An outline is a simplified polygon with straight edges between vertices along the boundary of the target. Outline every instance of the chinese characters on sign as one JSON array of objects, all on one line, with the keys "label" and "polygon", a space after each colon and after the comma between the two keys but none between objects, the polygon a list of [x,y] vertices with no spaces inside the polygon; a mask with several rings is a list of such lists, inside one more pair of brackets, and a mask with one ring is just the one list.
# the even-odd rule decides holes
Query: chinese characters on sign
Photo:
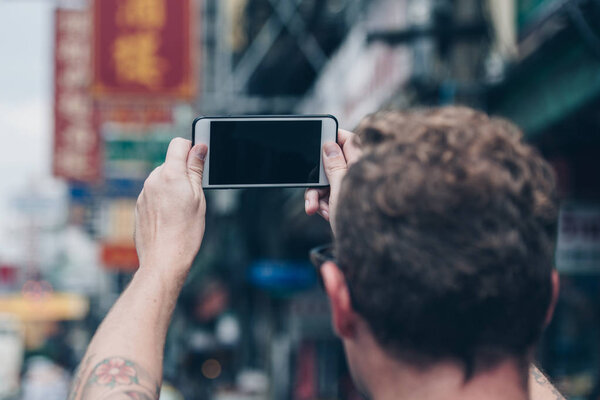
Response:
[{"label": "chinese characters on sign", "polygon": [[94,181],[100,177],[100,140],[95,121],[95,111],[92,99],[89,94],[89,87],[91,76],[91,64],[89,47],[90,41],[89,15],[86,11],[57,9],[56,13],[55,26],[55,97],[54,108],[55,122],[53,168],[54,175],[73,180],[89,182]]},{"label": "chinese characters on sign", "polygon": [[189,99],[193,96],[194,88],[190,50],[190,0],[95,0],[94,5],[95,46],[94,55],[94,92],[99,96],[125,94]]},{"label": "chinese characters on sign", "polygon": [[117,10],[117,25],[125,27],[138,27],[144,29],[163,29],[166,23],[166,0],[124,0],[119,6]]},{"label": "chinese characters on sign", "polygon": [[117,79],[121,82],[137,83],[151,89],[159,88],[162,82],[162,77],[165,71],[166,61],[157,56],[159,38],[156,33],[150,32],[145,33],[138,33],[116,38],[114,44],[113,57]]}]

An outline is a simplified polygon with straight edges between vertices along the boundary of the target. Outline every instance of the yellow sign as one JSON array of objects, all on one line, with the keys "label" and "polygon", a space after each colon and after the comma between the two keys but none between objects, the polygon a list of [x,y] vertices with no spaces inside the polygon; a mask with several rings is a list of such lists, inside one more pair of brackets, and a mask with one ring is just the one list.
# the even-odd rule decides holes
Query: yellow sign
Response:
[{"label": "yellow sign", "polygon": [[28,322],[58,321],[63,320],[79,320],[85,317],[89,310],[89,302],[87,298],[81,295],[66,293],[48,293],[38,298],[29,298],[19,294],[6,295],[0,296],[0,313],[6,313],[16,315],[21,321]]}]

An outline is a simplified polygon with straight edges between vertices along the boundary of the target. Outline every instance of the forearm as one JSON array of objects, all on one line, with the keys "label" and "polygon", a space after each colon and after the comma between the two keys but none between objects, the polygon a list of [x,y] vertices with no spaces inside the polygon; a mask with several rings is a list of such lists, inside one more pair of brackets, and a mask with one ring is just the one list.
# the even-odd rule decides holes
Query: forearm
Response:
[{"label": "forearm", "polygon": [[135,243],[141,266],[128,287],[106,317],[95,334],[81,363],[70,394],[70,400],[125,400],[129,399],[140,400],[157,399],[162,377],[162,367],[165,338],[172,313],[183,282],[189,271],[190,266],[199,249],[204,233],[206,206],[202,185],[202,174],[208,147],[201,143],[191,148],[191,141],[176,137],[170,142],[164,164],[154,169],[145,182],[136,204]]},{"label": "forearm", "polygon": [[531,400],[564,400],[565,398],[550,382],[548,378],[533,364],[530,366],[529,387]]},{"label": "forearm", "polygon": [[180,289],[180,284],[150,271],[140,269],[133,278],[131,283],[115,304],[102,323],[94,336],[82,361],[70,394],[70,399],[94,400],[99,399],[157,399],[162,377],[163,354],[166,334],[170,320]]}]

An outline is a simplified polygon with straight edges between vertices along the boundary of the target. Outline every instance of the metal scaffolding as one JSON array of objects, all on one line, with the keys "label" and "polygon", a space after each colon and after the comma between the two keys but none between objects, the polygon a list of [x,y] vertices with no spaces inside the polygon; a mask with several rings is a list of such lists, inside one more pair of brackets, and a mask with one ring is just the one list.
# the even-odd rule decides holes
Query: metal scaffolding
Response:
[{"label": "metal scaffolding", "polygon": [[[324,48],[315,32],[302,15],[301,10],[308,7],[315,7],[316,2],[308,0],[264,0],[260,6],[271,11],[266,20],[253,36],[248,35],[247,46],[241,51],[235,51],[227,39],[236,22],[231,17],[231,5],[227,1],[205,0],[201,11],[202,31],[200,40],[203,50],[201,65],[202,87],[197,109],[203,114],[290,113],[301,99],[303,93],[287,93],[275,94],[251,93],[249,89],[251,80],[260,72],[264,73],[265,58],[274,50],[281,59],[279,65],[285,65],[286,59],[292,55],[297,56],[296,47],[306,61],[310,70],[305,72],[316,77],[328,60],[333,48],[339,45],[343,34],[335,45]],[[336,18],[335,22],[339,25],[341,19],[345,25],[341,27],[344,35],[351,22],[357,19],[367,1],[335,0],[336,9],[343,13],[345,18]],[[258,3],[250,1],[236,1],[235,7],[243,7],[242,16]],[[276,49],[277,42],[284,34],[292,45]]]}]

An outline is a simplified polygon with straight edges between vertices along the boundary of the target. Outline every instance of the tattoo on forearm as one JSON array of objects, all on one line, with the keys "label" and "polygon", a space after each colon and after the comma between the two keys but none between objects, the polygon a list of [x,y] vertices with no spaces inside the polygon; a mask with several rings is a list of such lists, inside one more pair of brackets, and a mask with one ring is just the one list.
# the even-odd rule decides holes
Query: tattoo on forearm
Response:
[{"label": "tattoo on forearm", "polygon": [[90,356],[83,361],[73,384],[69,400],[138,400],[157,400],[160,392],[160,379],[156,379],[135,362],[119,357],[111,357],[98,362],[89,373]]},{"label": "tattoo on forearm", "polygon": [[567,400],[549,381],[547,377],[535,366],[530,366],[530,374],[534,379],[536,383],[550,390],[550,391],[556,400]]}]

